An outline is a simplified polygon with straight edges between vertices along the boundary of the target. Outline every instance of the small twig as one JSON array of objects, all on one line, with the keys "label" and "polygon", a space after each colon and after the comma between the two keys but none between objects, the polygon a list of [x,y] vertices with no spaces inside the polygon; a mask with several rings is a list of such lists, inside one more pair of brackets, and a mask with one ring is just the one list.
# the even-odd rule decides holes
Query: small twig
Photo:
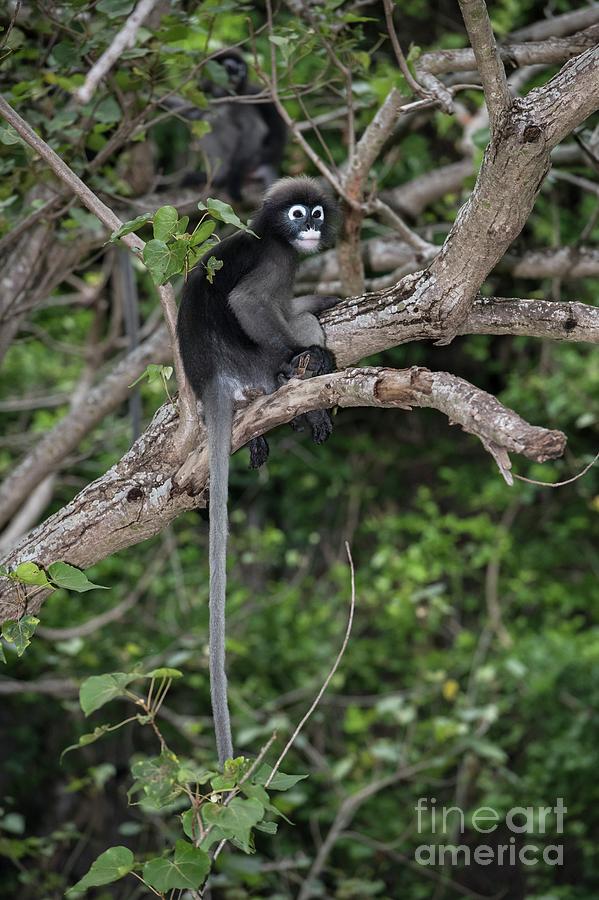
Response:
[{"label": "small twig", "polygon": [[564,481],[554,483],[544,482],[532,479],[530,479],[520,475],[514,474],[513,477],[521,481],[539,486],[551,488],[557,488],[565,486],[574,482],[583,477],[593,466],[599,458],[599,451],[588,465],[584,469],[574,476]]},{"label": "small twig", "polygon": [[[336,191],[338,195],[345,198],[345,193],[337,177],[324,163],[297,128],[294,121],[288,113],[280,99],[278,89],[276,67],[276,46],[270,41],[270,56],[271,74],[269,78],[255,60],[254,66],[257,75],[270,92],[274,104],[281,117],[306,155]],[[273,35],[272,0],[266,0],[267,24],[269,37]]]},{"label": "small twig", "polygon": [[399,768],[392,774],[381,778],[366,785],[355,793],[346,797],[341,804],[333,822],[314,859],[313,863],[298,895],[297,900],[307,900],[314,895],[313,885],[316,879],[324,867],[328,857],[338,839],[352,821],[358,810],[366,801],[381,791],[392,786],[399,781],[409,779],[419,772],[427,769],[446,761],[442,757],[435,760],[424,760],[420,763]]},{"label": "small twig", "polygon": [[63,198],[56,196],[37,209],[33,211],[29,214],[10,230],[0,241],[0,255],[4,253],[16,240],[19,237],[54,207]]},{"label": "small twig", "polygon": [[11,32],[14,27],[20,11],[21,5],[21,0],[17,0],[14,11],[2,40],[0,42],[0,50],[6,45]]},{"label": "small twig", "polygon": [[384,0],[385,17],[388,31],[398,65],[408,85],[411,89],[413,93],[425,99],[431,99],[431,93],[421,86],[412,74],[399,42],[393,21],[393,14],[394,6],[391,0]]},{"label": "small twig", "polygon": [[285,757],[300,733],[305,724],[312,715],[336,671],[344,654],[349,641],[354,616],[355,602],[355,574],[353,561],[349,545],[346,541],[345,545],[351,572],[351,597],[349,618],[343,642],[333,665],[309,709],[300,721],[276,762],[265,784],[265,788],[269,787]]},{"label": "small twig", "polygon": [[366,204],[366,211],[369,213],[373,212],[378,214],[379,218],[394,229],[405,243],[414,248],[417,254],[430,254],[432,250],[439,249],[422,238],[408,226],[402,218],[384,202],[381,199],[377,198]]},{"label": "small twig", "polygon": [[76,100],[82,104],[87,103],[93,95],[99,83],[118,60],[124,51],[134,45],[135,39],[140,26],[150,13],[159,0],[140,0],[138,5],[128,18],[123,27],[117,34],[111,43],[89,71],[83,84],[75,93]]}]

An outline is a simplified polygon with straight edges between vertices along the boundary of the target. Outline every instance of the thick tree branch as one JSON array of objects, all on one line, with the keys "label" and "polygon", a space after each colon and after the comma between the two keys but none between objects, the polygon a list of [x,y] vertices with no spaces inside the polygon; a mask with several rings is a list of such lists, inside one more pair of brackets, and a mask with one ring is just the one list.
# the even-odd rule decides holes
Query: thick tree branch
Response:
[{"label": "thick tree branch", "polygon": [[599,308],[577,302],[558,302],[543,300],[533,300],[498,298],[480,298],[475,302],[461,333],[476,334],[515,335],[599,344]]},{"label": "thick tree branch", "polygon": [[439,336],[443,342],[451,340],[464,320],[480,286],[522,229],[532,209],[536,195],[549,168],[551,149],[571,130],[599,107],[599,47],[595,46],[567,63],[557,75],[542,87],[532,91],[524,99],[515,98],[509,118],[496,133],[488,146],[472,195],[462,208],[440,252],[413,287],[411,299],[422,311],[434,294],[434,308],[430,310],[446,333]]},{"label": "thick tree branch", "polygon": [[502,268],[507,267],[514,277],[537,279],[551,277],[567,279],[575,279],[599,276],[599,248],[580,246],[572,246],[553,249],[530,251],[519,257],[508,254],[501,263]]},{"label": "thick tree branch", "polygon": [[[172,439],[178,426],[176,411],[168,404],[159,410],[149,428],[123,458],[103,476],[86,487],[75,499],[28,535],[3,561],[9,568],[28,558],[45,565],[60,558],[84,568],[115,552],[156,534],[184,510],[205,505],[209,463],[203,432],[196,448],[188,457]],[[504,476],[509,479],[509,453],[515,452],[540,461],[561,456],[566,438],[559,432],[529,425],[515,413],[503,407],[497,399],[453,375],[414,368],[405,370],[375,369],[344,370],[327,376],[287,384],[274,394],[259,399],[235,416],[232,445],[234,451],[255,437],[309,409],[332,407],[371,406],[406,409],[416,406],[436,408],[469,433],[476,434],[498,462]],[[0,621],[20,615],[24,609],[12,582],[0,578]],[[44,598],[39,592],[26,603],[29,613],[38,610]]]},{"label": "thick tree branch", "polygon": [[[520,67],[542,64],[561,64],[595,46],[599,38],[599,25],[594,25],[568,37],[504,45],[498,48],[501,59],[505,64]],[[464,49],[431,51],[422,55],[416,63],[417,72],[429,73],[434,76],[450,72],[470,72],[476,69],[476,58],[473,50],[469,48]]]}]

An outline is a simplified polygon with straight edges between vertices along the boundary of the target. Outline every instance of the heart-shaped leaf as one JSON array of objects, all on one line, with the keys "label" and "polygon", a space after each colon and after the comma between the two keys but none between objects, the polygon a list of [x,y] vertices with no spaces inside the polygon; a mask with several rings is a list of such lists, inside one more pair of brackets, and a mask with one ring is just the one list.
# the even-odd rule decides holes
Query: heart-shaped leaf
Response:
[{"label": "heart-shaped leaf", "polygon": [[148,861],[145,865],[143,871],[144,880],[157,890],[163,893],[173,889],[186,889],[195,890],[201,886],[210,868],[210,860],[206,852],[185,841],[176,841],[174,858],[158,858]]},{"label": "heart-shaped leaf", "polygon": [[122,878],[130,872],[134,865],[134,855],[128,848],[121,846],[116,846],[102,853],[95,861],[85,876],[75,885],[66,891],[66,897],[77,897],[91,887],[109,884]]},{"label": "heart-shaped leaf", "polygon": [[87,678],[81,685],[79,698],[81,707],[86,716],[100,708],[112,699],[123,695],[128,684],[140,677],[140,675],[116,672]]},{"label": "heart-shaped leaf", "polygon": [[167,241],[175,232],[179,218],[175,207],[166,205],[160,208],[156,211],[153,221],[153,228],[154,238],[159,241]]}]

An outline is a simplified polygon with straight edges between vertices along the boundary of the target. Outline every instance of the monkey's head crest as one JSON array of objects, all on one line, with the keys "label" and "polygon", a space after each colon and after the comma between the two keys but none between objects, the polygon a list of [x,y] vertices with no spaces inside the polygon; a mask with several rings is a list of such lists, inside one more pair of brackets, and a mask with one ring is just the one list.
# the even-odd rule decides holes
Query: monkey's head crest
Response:
[{"label": "monkey's head crest", "polygon": [[328,189],[314,179],[302,176],[293,178],[285,178],[276,182],[267,192],[261,209],[252,223],[252,229],[261,236],[273,236],[290,244],[300,253],[312,253],[331,245],[334,241],[337,206]]}]

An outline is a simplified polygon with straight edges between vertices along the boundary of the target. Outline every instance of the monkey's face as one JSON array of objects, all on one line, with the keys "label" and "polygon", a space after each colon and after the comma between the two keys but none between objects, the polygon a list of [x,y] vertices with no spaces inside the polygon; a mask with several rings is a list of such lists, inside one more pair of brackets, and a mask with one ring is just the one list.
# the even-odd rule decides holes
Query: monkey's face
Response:
[{"label": "monkey's face", "polygon": [[272,236],[288,244],[297,252],[304,254],[313,253],[333,244],[335,232],[336,205],[329,191],[313,179],[301,176],[294,178],[284,178],[275,183],[267,193],[262,207],[250,226],[261,236]]},{"label": "monkey's face", "polygon": [[287,217],[286,229],[288,233],[290,242],[295,249],[302,253],[312,253],[319,250],[322,242],[322,232],[324,224],[325,212],[323,205],[319,203],[315,205],[296,203],[284,210],[283,215]]}]

